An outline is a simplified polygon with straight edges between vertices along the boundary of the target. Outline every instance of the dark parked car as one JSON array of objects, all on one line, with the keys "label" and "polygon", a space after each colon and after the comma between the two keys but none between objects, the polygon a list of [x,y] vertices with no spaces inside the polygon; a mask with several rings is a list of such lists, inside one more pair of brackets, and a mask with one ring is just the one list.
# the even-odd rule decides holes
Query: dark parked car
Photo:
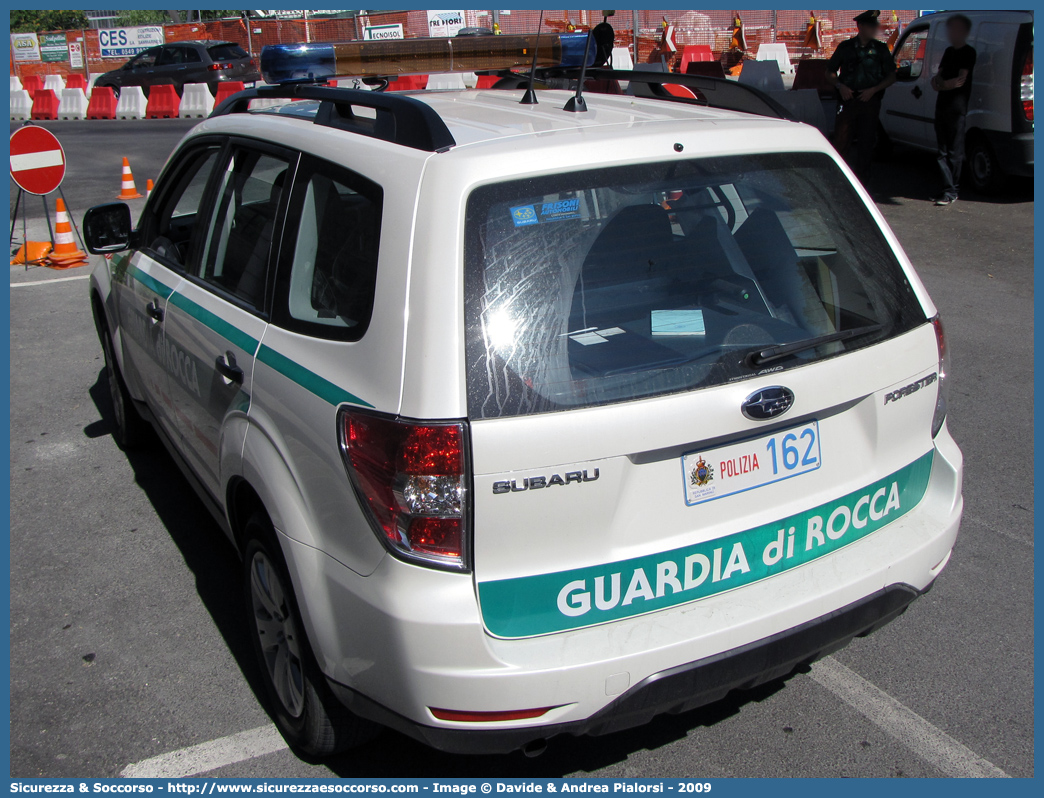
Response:
[{"label": "dark parked car", "polygon": [[174,42],[146,49],[132,58],[122,68],[102,74],[96,82],[96,86],[110,86],[118,97],[123,86],[141,86],[147,96],[152,85],[173,84],[180,96],[186,83],[206,83],[215,96],[219,82],[234,80],[249,83],[262,79],[254,61],[246,51],[234,42],[207,40]]}]

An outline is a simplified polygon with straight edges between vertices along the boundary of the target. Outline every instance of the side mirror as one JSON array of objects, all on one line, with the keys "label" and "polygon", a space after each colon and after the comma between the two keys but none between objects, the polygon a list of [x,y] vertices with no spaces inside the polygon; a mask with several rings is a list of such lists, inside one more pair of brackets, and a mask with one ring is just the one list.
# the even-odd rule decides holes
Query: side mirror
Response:
[{"label": "side mirror", "polygon": [[904,63],[897,68],[896,73],[897,80],[907,80],[911,79],[912,67],[909,63]]},{"label": "side mirror", "polygon": [[92,207],[86,212],[83,221],[83,230],[87,249],[94,254],[103,254],[123,251],[129,248],[133,229],[130,209],[126,203],[109,203]]}]

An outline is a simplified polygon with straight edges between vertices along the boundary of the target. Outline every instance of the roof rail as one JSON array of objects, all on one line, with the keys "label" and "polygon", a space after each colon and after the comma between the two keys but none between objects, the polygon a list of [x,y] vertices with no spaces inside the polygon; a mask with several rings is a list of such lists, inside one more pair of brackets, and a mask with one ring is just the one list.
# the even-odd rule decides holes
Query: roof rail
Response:
[{"label": "roof rail", "polygon": [[[319,101],[319,108],[314,118],[313,123],[379,139],[415,149],[431,152],[441,152],[455,146],[456,142],[444,121],[431,106],[407,96],[387,94],[371,91],[304,84],[287,84],[249,89],[232,95],[211,112],[211,117],[248,112],[250,101],[257,98]],[[353,112],[353,107],[368,108],[376,111],[376,118],[358,115]]]},{"label": "roof rail", "polygon": [[[691,104],[695,103],[710,107],[753,114],[787,120],[795,120],[794,115],[788,109],[765,93],[752,86],[725,79],[705,76],[664,72],[636,70],[594,69],[588,68],[586,79],[627,81],[645,96]],[[680,85],[695,90],[698,94],[698,100],[688,100],[671,95],[661,88],[664,83]],[[577,79],[580,73],[579,69],[546,69],[541,73],[546,76],[561,76]]]}]

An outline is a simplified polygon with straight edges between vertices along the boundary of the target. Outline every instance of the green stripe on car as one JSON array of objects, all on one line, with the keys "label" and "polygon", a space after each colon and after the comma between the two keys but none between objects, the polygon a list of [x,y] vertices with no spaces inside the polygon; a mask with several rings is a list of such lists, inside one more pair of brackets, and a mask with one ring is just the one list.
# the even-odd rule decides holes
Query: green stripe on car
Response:
[{"label": "green stripe on car", "polygon": [[334,405],[344,402],[370,408],[372,405],[333,383],[267,346],[260,345],[259,341],[182,294],[176,294],[164,284],[133,266],[129,266],[128,273],[135,279],[158,294],[168,298],[170,302],[241,349],[254,355],[258,360],[322,399]]},{"label": "green stripe on car", "polygon": [[166,299],[170,297],[174,290],[150,275],[142,271],[132,264],[128,264],[127,269],[127,273],[147,288]]},{"label": "green stripe on car", "polygon": [[169,298],[170,303],[187,313],[192,317],[243,350],[252,354],[256,354],[260,341],[256,339],[182,294],[176,293]]},{"label": "green stripe on car", "polygon": [[257,354],[257,360],[267,365],[289,379],[333,405],[337,405],[344,402],[372,408],[373,406],[333,383],[267,346],[263,344]]},{"label": "green stripe on car", "polygon": [[906,514],[923,499],[932,471],[934,449],[900,470],[846,496],[772,523],[680,549],[607,564],[547,574],[484,582],[478,585],[482,616],[487,629],[496,636],[507,638],[525,637],[581,628],[685,604],[765,579],[830,554],[876,531]]}]

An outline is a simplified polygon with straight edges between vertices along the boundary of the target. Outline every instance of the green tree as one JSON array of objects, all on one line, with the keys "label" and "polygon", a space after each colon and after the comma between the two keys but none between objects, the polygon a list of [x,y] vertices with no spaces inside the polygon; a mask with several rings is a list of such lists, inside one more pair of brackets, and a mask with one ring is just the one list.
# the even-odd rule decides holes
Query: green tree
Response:
[{"label": "green tree", "polygon": [[45,10],[25,9],[25,10],[10,10],[10,31],[17,33],[82,29],[88,27],[88,19],[82,10]]},{"label": "green tree", "polygon": [[170,18],[166,12],[158,10],[127,10],[122,12],[116,17],[115,24],[118,27],[130,27],[144,25],[156,25],[170,22]]}]

